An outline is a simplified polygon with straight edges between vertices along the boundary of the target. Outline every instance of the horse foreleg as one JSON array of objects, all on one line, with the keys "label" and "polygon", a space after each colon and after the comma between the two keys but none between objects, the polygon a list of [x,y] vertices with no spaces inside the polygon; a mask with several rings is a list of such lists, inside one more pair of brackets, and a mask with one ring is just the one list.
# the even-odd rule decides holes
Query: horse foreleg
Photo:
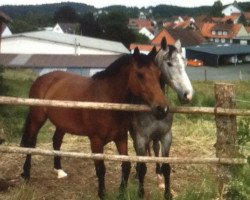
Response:
[{"label": "horse foreleg", "polygon": [[[65,132],[61,130],[58,128],[56,128],[53,138],[53,146],[54,150],[60,150],[64,135],[65,135]],[[67,173],[62,170],[61,163],[61,157],[59,156],[54,156],[54,168],[57,173],[58,177],[59,178],[63,178],[67,176]]]},{"label": "horse foreleg", "polygon": [[[98,180],[98,195],[100,199],[104,199],[105,197],[105,190],[106,192],[105,185],[105,176],[106,170],[105,165],[103,160],[95,160],[94,163],[95,163],[95,167],[96,173]],[[92,138],[90,142],[91,143],[91,147],[92,153],[101,153],[102,155],[103,151],[104,145],[101,139],[96,138],[94,139]]]},{"label": "horse foreleg", "polygon": [[[144,194],[144,180],[147,170],[147,168],[146,163],[144,163],[138,162],[136,166],[136,170],[139,182],[138,192],[138,196],[141,198],[143,198]],[[146,148],[147,142],[146,144],[145,138],[137,138],[136,148],[137,155],[141,156],[145,156],[146,154]]]},{"label": "horse foreleg", "polygon": [[[162,173],[164,177],[165,183],[165,191],[164,195],[165,199],[170,200],[172,199],[172,196],[170,188],[170,179],[171,169],[170,164],[166,163],[164,163],[161,168]],[[161,140],[162,148],[162,157],[168,157],[169,155],[170,148],[172,140],[172,133],[170,130],[164,137],[162,141]]]},{"label": "horse foreleg", "polygon": [[[155,171],[157,176],[157,180],[158,186],[160,189],[165,189],[165,185],[163,181],[163,179],[161,167],[159,163],[156,163],[156,167]],[[158,140],[153,140],[153,149],[155,156],[155,157],[159,157],[160,145]]]},{"label": "horse foreleg", "polygon": [[[127,187],[127,185],[130,173],[131,167],[131,162],[122,162],[122,174],[121,178],[120,191],[123,192]],[[119,138],[119,140],[115,142],[117,149],[120,155],[128,155],[128,145],[127,143],[128,139],[127,134],[123,134],[125,135],[123,139]]]}]

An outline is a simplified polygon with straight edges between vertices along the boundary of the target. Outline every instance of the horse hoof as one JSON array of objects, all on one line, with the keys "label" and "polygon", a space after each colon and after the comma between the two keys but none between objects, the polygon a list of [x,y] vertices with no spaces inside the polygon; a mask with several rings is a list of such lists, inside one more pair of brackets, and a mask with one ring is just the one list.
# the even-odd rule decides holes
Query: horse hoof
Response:
[{"label": "horse hoof", "polygon": [[165,188],[165,185],[163,180],[163,176],[158,174],[157,177],[158,188],[162,190],[166,189]]},{"label": "horse hoof", "polygon": [[30,174],[28,173],[23,172],[21,175],[21,178],[27,182],[30,180]]},{"label": "horse hoof", "polygon": [[61,179],[67,177],[67,173],[65,172],[61,169],[54,169],[58,176],[56,177],[59,179]]},{"label": "horse hoof", "polygon": [[172,200],[172,196],[173,197],[171,193],[165,193],[164,198],[166,200]]}]

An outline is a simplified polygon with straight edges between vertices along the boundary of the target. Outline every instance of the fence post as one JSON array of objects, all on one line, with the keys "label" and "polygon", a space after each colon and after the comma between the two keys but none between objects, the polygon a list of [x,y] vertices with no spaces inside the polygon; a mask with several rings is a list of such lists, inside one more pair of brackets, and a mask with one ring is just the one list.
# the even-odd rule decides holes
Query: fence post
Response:
[{"label": "fence post", "polygon": [[[228,158],[237,156],[238,148],[236,144],[237,142],[237,130],[236,115],[221,115],[215,114],[216,125],[217,131],[217,140],[215,145],[216,151],[216,157],[221,158],[229,157]],[[235,85],[231,84],[217,83],[215,86],[215,101],[216,99],[215,108],[215,112],[217,107],[228,108],[235,108]],[[219,165],[217,169],[218,174],[219,192],[221,196],[225,195],[225,186],[231,178],[230,167],[229,165]]]}]

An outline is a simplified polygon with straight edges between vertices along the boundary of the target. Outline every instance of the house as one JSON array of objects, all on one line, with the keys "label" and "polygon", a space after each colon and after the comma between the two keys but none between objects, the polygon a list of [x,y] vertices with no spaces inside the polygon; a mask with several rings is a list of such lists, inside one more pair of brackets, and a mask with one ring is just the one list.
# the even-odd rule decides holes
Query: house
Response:
[{"label": "house", "polygon": [[152,40],[154,38],[154,34],[145,27],[144,27],[138,32],[143,35],[144,35],[150,40]]},{"label": "house", "polygon": [[236,0],[231,4],[226,6],[222,11],[222,13],[226,16],[230,16],[234,13],[236,13],[241,14],[242,12],[238,5],[238,4]]},{"label": "house", "polygon": [[201,30],[202,34],[205,38],[211,42],[220,43],[232,43],[233,38],[241,36],[247,36],[248,34],[246,28],[241,24],[224,24],[208,23],[204,23],[202,28]]},{"label": "house", "polygon": [[15,34],[8,36],[2,38],[2,44],[1,49],[2,53],[9,54],[62,54],[71,55],[94,54],[102,55],[113,54],[118,54],[129,53],[128,49],[121,43],[107,40],[88,37],[71,34],[63,34],[55,32],[47,31],[38,31],[36,32],[31,32],[25,33]]},{"label": "house", "polygon": [[151,32],[154,33],[155,29],[155,24],[152,20],[146,19],[141,19],[131,18],[129,19],[128,28],[130,29],[138,31],[142,29],[143,28],[145,28]]},{"label": "house", "polygon": [[52,30],[53,32],[62,33],[77,34],[79,32],[80,28],[80,24],[78,23],[57,23]]},{"label": "house", "polygon": [[0,53],[1,51],[1,45],[2,35],[5,34],[5,35],[8,34],[8,28],[6,31],[6,23],[10,22],[12,21],[10,17],[4,13],[5,12],[0,11]]},{"label": "house", "polygon": [[8,36],[12,35],[12,33],[8,26],[5,24],[3,24],[2,33],[2,37]]}]

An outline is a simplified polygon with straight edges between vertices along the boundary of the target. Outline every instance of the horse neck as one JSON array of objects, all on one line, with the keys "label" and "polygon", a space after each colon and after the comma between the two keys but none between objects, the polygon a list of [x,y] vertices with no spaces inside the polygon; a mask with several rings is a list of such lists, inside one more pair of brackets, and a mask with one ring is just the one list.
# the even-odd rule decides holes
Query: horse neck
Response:
[{"label": "horse neck", "polygon": [[[127,69],[122,69],[120,73],[111,77],[109,77],[103,80],[107,85],[106,89],[107,94],[109,94],[112,99],[113,102],[122,103],[127,103],[127,97],[129,94],[128,83],[129,73],[128,75],[129,70]],[[103,84],[103,83],[104,82],[100,83]]]}]

